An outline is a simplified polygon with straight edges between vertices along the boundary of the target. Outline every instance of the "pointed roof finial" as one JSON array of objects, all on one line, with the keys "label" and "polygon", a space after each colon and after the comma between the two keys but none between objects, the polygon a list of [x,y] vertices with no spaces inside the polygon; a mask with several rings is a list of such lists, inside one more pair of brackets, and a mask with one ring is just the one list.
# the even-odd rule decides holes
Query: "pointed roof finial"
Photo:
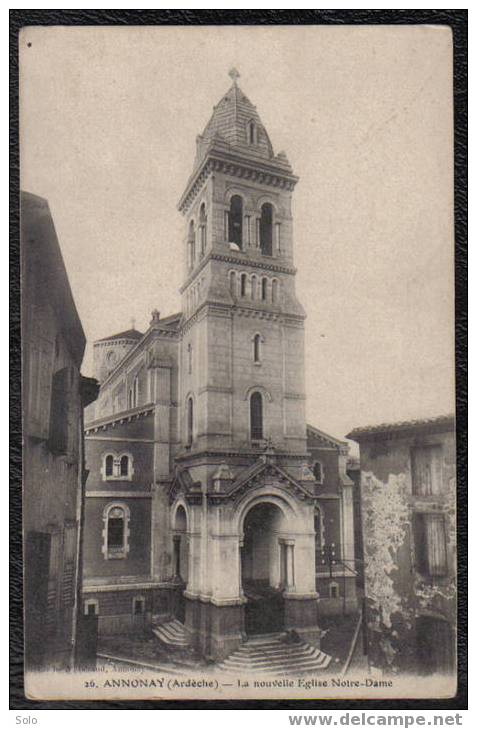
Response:
[{"label": "pointed roof finial", "polygon": [[240,74],[236,68],[234,67],[233,66],[230,70],[228,75],[230,76],[233,81],[234,85],[237,85],[237,80],[240,76]]},{"label": "pointed roof finial", "polygon": [[131,329],[134,330],[135,330],[135,318],[131,318]]}]

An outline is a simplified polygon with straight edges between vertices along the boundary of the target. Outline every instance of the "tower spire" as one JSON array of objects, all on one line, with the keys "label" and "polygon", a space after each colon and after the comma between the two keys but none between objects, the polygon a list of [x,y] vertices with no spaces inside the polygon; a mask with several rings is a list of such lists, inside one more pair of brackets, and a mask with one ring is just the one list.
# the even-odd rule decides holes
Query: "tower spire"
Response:
[{"label": "tower spire", "polygon": [[240,76],[240,74],[236,68],[234,67],[232,67],[229,72],[229,74],[228,74],[233,81],[233,82],[235,86],[237,85],[237,81]]}]

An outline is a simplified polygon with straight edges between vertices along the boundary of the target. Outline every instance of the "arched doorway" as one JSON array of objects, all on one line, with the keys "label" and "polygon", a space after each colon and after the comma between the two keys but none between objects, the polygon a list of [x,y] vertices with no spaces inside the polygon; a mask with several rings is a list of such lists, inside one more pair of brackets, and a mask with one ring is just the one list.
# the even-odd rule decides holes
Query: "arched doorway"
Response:
[{"label": "arched doorway", "polygon": [[277,632],[284,629],[284,606],[283,591],[290,585],[285,552],[285,542],[279,536],[283,530],[284,514],[277,505],[267,502],[262,502],[252,507],[245,516],[243,528],[243,541],[241,549],[241,569],[242,589],[247,601],[245,609],[245,632],[249,635]]},{"label": "arched doorway", "polygon": [[176,584],[174,597],[173,612],[175,618],[184,624],[185,617],[185,604],[184,591],[187,585],[189,574],[189,545],[187,535],[187,515],[183,506],[179,505],[176,510],[174,515],[173,530],[173,569],[174,571],[173,580]]}]

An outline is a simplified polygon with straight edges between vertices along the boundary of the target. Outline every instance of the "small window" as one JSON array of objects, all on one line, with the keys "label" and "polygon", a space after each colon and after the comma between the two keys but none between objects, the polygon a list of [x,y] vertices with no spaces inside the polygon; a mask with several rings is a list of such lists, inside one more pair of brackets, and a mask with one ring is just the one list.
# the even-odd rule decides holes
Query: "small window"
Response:
[{"label": "small window", "polygon": [[333,599],[339,598],[340,594],[340,591],[338,583],[334,582],[333,582],[329,584],[329,597]]},{"label": "small window", "polygon": [[322,484],[323,480],[323,471],[321,463],[318,461],[316,461],[313,466],[313,473],[316,481],[320,484]]},{"label": "small window", "polygon": [[133,600],[133,613],[135,616],[142,615],[145,613],[145,598],[141,596],[142,597],[135,597]]},{"label": "small window", "polygon": [[194,222],[192,219],[189,226],[188,243],[188,262],[189,270],[193,268],[195,261],[195,229]]},{"label": "small window", "polygon": [[439,444],[413,448],[411,452],[412,487],[414,495],[423,497],[436,495],[441,493],[442,479],[442,448]]},{"label": "small window", "polygon": [[254,363],[257,363],[256,364],[261,362],[261,339],[260,334],[256,334],[253,339],[253,353]]},{"label": "small window", "polygon": [[191,343],[189,343],[187,348],[188,356],[188,373],[191,374],[192,372],[192,356],[193,352]]},{"label": "small window", "polygon": [[245,273],[243,273],[242,272],[240,281],[241,287],[241,296],[244,297],[246,296],[246,291],[247,277]]},{"label": "small window", "polygon": [[257,296],[257,277],[254,275],[252,275],[251,280],[251,298],[252,300],[256,300]]},{"label": "small window", "polygon": [[106,477],[110,477],[114,475],[113,474],[114,459],[112,455],[107,455],[105,461],[105,473]]},{"label": "small window", "polygon": [[263,401],[261,393],[257,392],[253,392],[250,398],[250,411],[251,433],[251,440],[259,440],[263,439]]},{"label": "small window", "polygon": [[236,295],[236,273],[233,271],[231,271],[230,276],[230,292],[233,297],[237,296]]},{"label": "small window", "polygon": [[423,575],[431,577],[441,577],[447,575],[447,555],[446,542],[445,519],[444,515],[439,513],[415,513],[413,519],[413,525],[415,556],[415,562],[417,571]]},{"label": "small window", "polygon": [[202,258],[204,256],[207,244],[207,220],[205,207],[205,203],[201,204],[199,216],[200,230],[200,254]]},{"label": "small window", "polygon": [[128,456],[125,455],[121,457],[120,462],[120,475],[123,476],[128,476],[129,474],[129,460]]},{"label": "small window", "polygon": [[248,127],[248,138],[249,144],[254,145],[257,143],[257,129],[255,123],[252,121],[250,121]]},{"label": "small window", "polygon": [[193,407],[193,400],[190,396],[187,401],[187,445],[191,445],[193,441],[194,418]]},{"label": "small window", "polygon": [[261,289],[261,295],[262,301],[266,301],[267,297],[267,283],[268,283],[266,278],[262,278]]},{"label": "small window", "polygon": [[84,614],[88,616],[92,616],[100,614],[99,613],[99,608],[98,601],[94,599],[89,599],[84,602]]},{"label": "small window", "polygon": [[273,279],[272,284],[272,301],[273,303],[277,303],[278,299],[278,283],[277,279]]}]

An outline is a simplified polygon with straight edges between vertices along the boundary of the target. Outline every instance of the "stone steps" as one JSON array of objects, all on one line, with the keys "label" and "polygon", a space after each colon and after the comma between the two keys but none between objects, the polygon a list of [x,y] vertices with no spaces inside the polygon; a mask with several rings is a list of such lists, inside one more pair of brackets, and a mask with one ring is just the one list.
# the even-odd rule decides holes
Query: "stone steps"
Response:
[{"label": "stone steps", "polygon": [[152,627],[152,631],[159,640],[170,647],[184,648],[188,646],[190,642],[189,636],[183,625],[177,620],[172,620]]},{"label": "stone steps", "polygon": [[277,675],[316,671],[327,669],[332,657],[306,642],[292,643],[285,643],[281,635],[274,636],[261,636],[248,641],[218,664],[218,669],[231,673],[247,672],[268,673]]}]

